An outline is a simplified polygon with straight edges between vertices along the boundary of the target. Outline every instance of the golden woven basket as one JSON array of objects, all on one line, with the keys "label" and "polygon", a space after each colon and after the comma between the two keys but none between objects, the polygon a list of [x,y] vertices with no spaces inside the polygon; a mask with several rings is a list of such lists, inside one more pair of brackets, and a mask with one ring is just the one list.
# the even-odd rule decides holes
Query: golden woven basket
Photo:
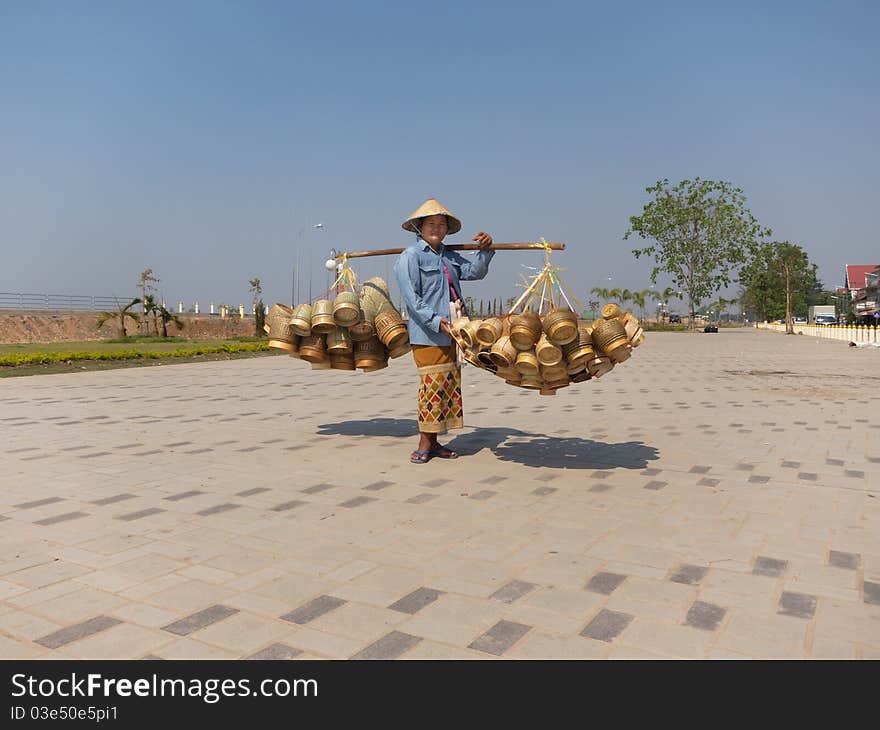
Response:
[{"label": "golden woven basket", "polygon": [[301,338],[299,345],[299,355],[301,359],[311,363],[318,363],[327,361],[328,359],[326,348],[325,336],[320,334],[313,334]]},{"label": "golden woven basket", "polygon": [[343,291],[338,293],[334,301],[333,308],[333,317],[334,321],[338,327],[348,327],[360,321],[360,305],[358,297],[354,292],[348,291]]},{"label": "golden woven basket", "polygon": [[500,368],[512,366],[517,356],[517,350],[510,341],[509,336],[503,336],[495,342],[490,350],[490,357],[495,365]]},{"label": "golden woven basket", "polygon": [[374,322],[377,336],[381,341],[389,350],[395,349],[408,341],[408,336],[407,327],[398,311],[391,307],[386,307],[378,312],[375,317]]},{"label": "golden woven basket", "polygon": [[267,318],[268,328],[268,347],[288,352],[296,352],[298,337],[291,329],[290,320],[293,311],[285,305],[276,303],[271,307]]},{"label": "golden woven basket", "polygon": [[598,378],[610,371],[614,366],[614,364],[608,356],[599,356],[586,362],[586,367],[591,377]]},{"label": "golden woven basket", "polygon": [[329,357],[330,365],[331,369],[352,371],[356,370],[353,354],[331,354]]},{"label": "golden woven basket", "polygon": [[330,332],[336,328],[336,324],[333,315],[333,302],[328,299],[322,299],[315,302],[312,309],[312,316],[311,325],[312,333],[323,334]]},{"label": "golden woven basket", "polygon": [[616,319],[604,319],[597,321],[593,327],[592,336],[593,343],[607,355],[609,355],[616,349],[629,344],[629,339],[622,323]]},{"label": "golden woven basket", "polygon": [[544,384],[542,378],[538,375],[522,375],[520,383],[520,387],[538,390],[542,388]]},{"label": "golden woven basket", "polygon": [[536,375],[539,371],[539,362],[534,350],[520,351],[516,357],[515,366],[516,370],[523,375]]},{"label": "golden woven basket", "polygon": [[577,338],[578,334],[577,325],[577,315],[569,309],[556,309],[544,315],[542,324],[543,330],[548,340],[555,345],[561,346],[566,344]]},{"label": "golden woven basket", "polygon": [[385,358],[384,349],[379,339],[374,336],[367,340],[359,341],[354,343],[354,350],[353,354],[356,368],[367,370],[369,368],[377,369],[383,362]]},{"label": "golden woven basket", "polygon": [[490,347],[502,336],[504,328],[502,320],[496,317],[492,317],[487,319],[480,323],[476,330],[476,339],[484,346]]},{"label": "golden woven basket", "polygon": [[510,341],[517,350],[523,351],[532,349],[539,340],[542,330],[542,323],[540,317],[532,312],[528,311],[521,314],[511,315],[510,320],[510,332],[509,337]]},{"label": "golden woven basket", "polygon": [[297,306],[291,318],[290,323],[293,333],[299,336],[307,336],[311,334],[311,324],[312,308],[308,303],[304,303]]},{"label": "golden woven basket", "polygon": [[621,317],[623,313],[622,309],[615,303],[606,303],[602,308],[600,312],[602,317],[607,320]]},{"label": "golden woven basket", "polygon": [[347,328],[343,327],[338,327],[326,335],[326,342],[328,355],[352,354],[353,350],[353,342]]},{"label": "golden woven basket", "polygon": [[548,339],[547,335],[542,333],[541,337],[535,348],[535,352],[538,360],[542,365],[555,365],[561,362],[563,358],[563,352],[561,348]]}]

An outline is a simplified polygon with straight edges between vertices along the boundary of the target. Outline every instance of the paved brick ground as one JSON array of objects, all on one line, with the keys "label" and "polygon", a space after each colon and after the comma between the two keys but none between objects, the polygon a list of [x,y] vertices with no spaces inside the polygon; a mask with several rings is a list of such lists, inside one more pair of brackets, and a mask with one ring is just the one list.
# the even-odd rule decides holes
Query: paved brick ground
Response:
[{"label": "paved brick ground", "polygon": [[878,354],[839,343],[746,330],[710,335],[652,334],[631,360],[598,381],[573,386],[550,398],[520,391],[470,367],[465,371],[466,428],[450,439],[463,458],[412,466],[407,455],[415,444],[415,373],[408,356],[373,374],[315,371],[284,357],[1,380],[0,401],[0,657],[327,658],[639,658],[880,657],[880,442]]}]

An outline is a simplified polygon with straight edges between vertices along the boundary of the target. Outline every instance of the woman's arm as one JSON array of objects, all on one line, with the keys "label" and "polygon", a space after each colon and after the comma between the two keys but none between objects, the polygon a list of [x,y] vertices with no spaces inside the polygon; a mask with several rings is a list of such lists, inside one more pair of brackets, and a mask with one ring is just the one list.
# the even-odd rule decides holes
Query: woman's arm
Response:
[{"label": "woman's arm", "polygon": [[406,249],[398,258],[394,266],[394,271],[400,291],[404,298],[410,316],[424,327],[436,332],[441,330],[441,316],[435,313],[431,307],[427,305],[416,290],[415,283],[420,281],[420,277],[417,257],[413,253],[413,249]]}]

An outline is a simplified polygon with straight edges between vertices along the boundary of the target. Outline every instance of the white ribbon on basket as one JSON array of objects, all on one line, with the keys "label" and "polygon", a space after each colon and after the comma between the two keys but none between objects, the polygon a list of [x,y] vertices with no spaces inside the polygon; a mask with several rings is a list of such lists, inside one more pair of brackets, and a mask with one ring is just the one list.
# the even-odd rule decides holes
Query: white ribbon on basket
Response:
[{"label": "white ribbon on basket", "polygon": [[[453,322],[463,316],[463,309],[461,300],[450,301],[450,330]],[[460,368],[468,362],[463,358],[462,349],[462,343],[456,333],[453,332],[452,339],[456,346],[455,350],[456,354],[456,365]]]}]

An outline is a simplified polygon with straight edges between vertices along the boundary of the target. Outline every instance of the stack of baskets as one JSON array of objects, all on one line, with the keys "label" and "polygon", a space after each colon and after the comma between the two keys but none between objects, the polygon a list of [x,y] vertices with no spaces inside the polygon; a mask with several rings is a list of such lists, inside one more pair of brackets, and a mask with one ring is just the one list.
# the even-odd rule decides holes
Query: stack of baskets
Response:
[{"label": "stack of baskets", "polygon": [[292,357],[310,362],[312,369],[328,369],[371,372],[387,367],[389,359],[398,357],[410,351],[407,328],[400,313],[391,302],[386,282],[378,277],[366,280],[359,294],[349,290],[339,292],[334,299],[320,299],[311,304],[304,303],[292,308],[279,303],[270,308],[265,328],[269,337],[268,347],[286,352]]},{"label": "stack of baskets", "polygon": [[629,312],[624,313],[616,304],[606,304],[601,311],[602,317],[593,322],[579,319],[571,309],[557,308],[540,315],[530,311],[482,320],[471,320],[465,316],[452,323],[452,329],[465,360],[477,367],[490,371],[510,385],[539,391],[543,395],[553,395],[560,388],[602,376],[614,367],[630,358],[633,349],[643,343],[644,335],[638,320]]}]

